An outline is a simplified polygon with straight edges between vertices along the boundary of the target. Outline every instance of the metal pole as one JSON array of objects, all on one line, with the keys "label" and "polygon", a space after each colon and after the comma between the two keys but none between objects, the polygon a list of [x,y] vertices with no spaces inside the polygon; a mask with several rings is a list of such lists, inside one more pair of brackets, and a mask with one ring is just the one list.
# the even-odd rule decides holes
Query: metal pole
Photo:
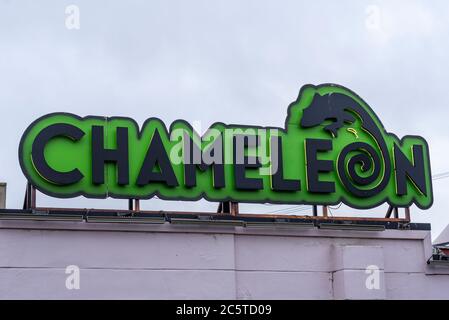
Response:
[{"label": "metal pole", "polygon": [[238,215],[239,211],[239,207],[238,202],[230,202],[230,214],[234,216]]},{"label": "metal pole", "polygon": [[327,206],[323,206],[323,217],[328,217],[328,207]]},{"label": "metal pole", "polygon": [[35,209],[36,207],[36,189],[32,184],[31,186],[31,192],[30,207],[31,209]]},{"label": "metal pole", "polygon": [[385,218],[390,218],[393,210],[393,206],[390,205],[387,211]]},{"label": "metal pole", "polygon": [[31,205],[30,197],[31,191],[31,185],[28,181],[26,187],[24,202],[23,207],[23,209],[27,210],[30,209]]},{"label": "metal pole", "polygon": [[410,208],[411,207],[406,207],[405,210],[405,219],[409,222],[411,221]]}]

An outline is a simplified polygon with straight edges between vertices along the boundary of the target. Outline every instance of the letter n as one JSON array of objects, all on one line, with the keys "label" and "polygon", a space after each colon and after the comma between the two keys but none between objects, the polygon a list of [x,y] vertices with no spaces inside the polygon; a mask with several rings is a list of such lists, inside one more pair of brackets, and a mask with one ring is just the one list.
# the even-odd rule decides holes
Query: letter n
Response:
[{"label": "letter n", "polygon": [[417,190],[424,195],[427,196],[426,181],[425,170],[424,155],[424,151],[422,145],[413,145],[412,150],[412,161],[410,161],[404,153],[400,149],[397,145],[394,145],[395,174],[396,178],[396,190],[398,195],[407,195],[407,181],[410,180]]}]

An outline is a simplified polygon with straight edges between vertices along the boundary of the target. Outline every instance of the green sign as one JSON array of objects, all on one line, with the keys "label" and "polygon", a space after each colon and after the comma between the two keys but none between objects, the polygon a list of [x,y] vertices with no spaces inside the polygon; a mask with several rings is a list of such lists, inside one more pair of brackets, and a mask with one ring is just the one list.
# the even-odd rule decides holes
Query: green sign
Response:
[{"label": "green sign", "polygon": [[430,207],[433,200],[428,145],[422,137],[406,136],[401,139],[385,130],[380,120],[366,102],[347,88],[332,84],[324,84],[317,86],[307,85],[302,87],[297,100],[288,107],[285,128],[215,123],[201,136],[184,120],[176,120],[168,129],[162,121],[156,118],[148,118],[141,128],[133,119],[118,117],[82,117],[65,113],[55,113],[43,116],[31,124],[25,132],[20,143],[19,156],[22,169],[29,182],[42,192],[55,197],[66,198],[81,195],[91,198],[124,198],[147,199],[156,196],[169,200],[196,200],[203,198],[212,201],[226,201],[270,203],[331,205],[341,202],[356,208],[370,208],[386,202],[394,206],[408,206],[414,204],[423,209]]}]

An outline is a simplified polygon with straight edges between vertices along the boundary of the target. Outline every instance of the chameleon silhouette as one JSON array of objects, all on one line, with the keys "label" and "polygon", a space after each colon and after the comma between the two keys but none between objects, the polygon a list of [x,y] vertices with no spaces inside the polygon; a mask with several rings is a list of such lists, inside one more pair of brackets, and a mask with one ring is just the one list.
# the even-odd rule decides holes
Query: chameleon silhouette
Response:
[{"label": "chameleon silhouette", "polygon": [[[324,130],[330,133],[333,137],[337,137],[339,129],[348,124],[354,123],[357,116],[361,121],[361,126],[375,141],[380,150],[382,158],[381,160],[376,151],[371,145],[361,142],[355,142],[345,147],[339,157],[338,166],[339,175],[343,183],[347,189],[354,194],[361,197],[369,197],[374,195],[381,191],[387,186],[390,177],[391,165],[390,157],[387,146],[382,134],[381,130],[367,110],[354,99],[342,93],[330,93],[323,95],[315,94],[314,98],[309,106],[303,110],[303,114],[300,122],[301,128],[309,128],[322,125],[327,120],[332,120],[331,124],[324,126]],[[353,182],[365,186],[375,181],[380,175],[380,167],[383,161],[384,173],[382,180],[373,188],[368,190],[355,187]],[[349,174],[352,180],[347,179],[344,160],[347,154],[357,150],[366,152],[354,156],[349,160],[348,167]],[[362,171],[366,172],[372,169],[372,162],[374,162],[374,167],[373,171],[369,177],[361,177],[356,173],[355,168],[357,163],[361,164]],[[366,153],[371,154],[368,157]]]}]

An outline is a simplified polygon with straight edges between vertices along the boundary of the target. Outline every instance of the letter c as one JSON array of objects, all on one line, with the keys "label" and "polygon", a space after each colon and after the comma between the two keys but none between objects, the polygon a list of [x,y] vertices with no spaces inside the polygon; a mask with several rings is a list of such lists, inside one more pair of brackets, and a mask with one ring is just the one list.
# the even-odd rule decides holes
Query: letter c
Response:
[{"label": "letter c", "polygon": [[55,184],[64,185],[74,184],[81,180],[84,176],[78,169],[74,169],[68,172],[60,172],[55,170],[49,166],[45,159],[44,152],[45,147],[49,140],[57,136],[61,136],[69,138],[75,141],[79,141],[85,134],[81,129],[69,124],[54,124],[45,128],[38,134],[33,142],[31,155],[33,164],[38,173],[45,179]]}]

